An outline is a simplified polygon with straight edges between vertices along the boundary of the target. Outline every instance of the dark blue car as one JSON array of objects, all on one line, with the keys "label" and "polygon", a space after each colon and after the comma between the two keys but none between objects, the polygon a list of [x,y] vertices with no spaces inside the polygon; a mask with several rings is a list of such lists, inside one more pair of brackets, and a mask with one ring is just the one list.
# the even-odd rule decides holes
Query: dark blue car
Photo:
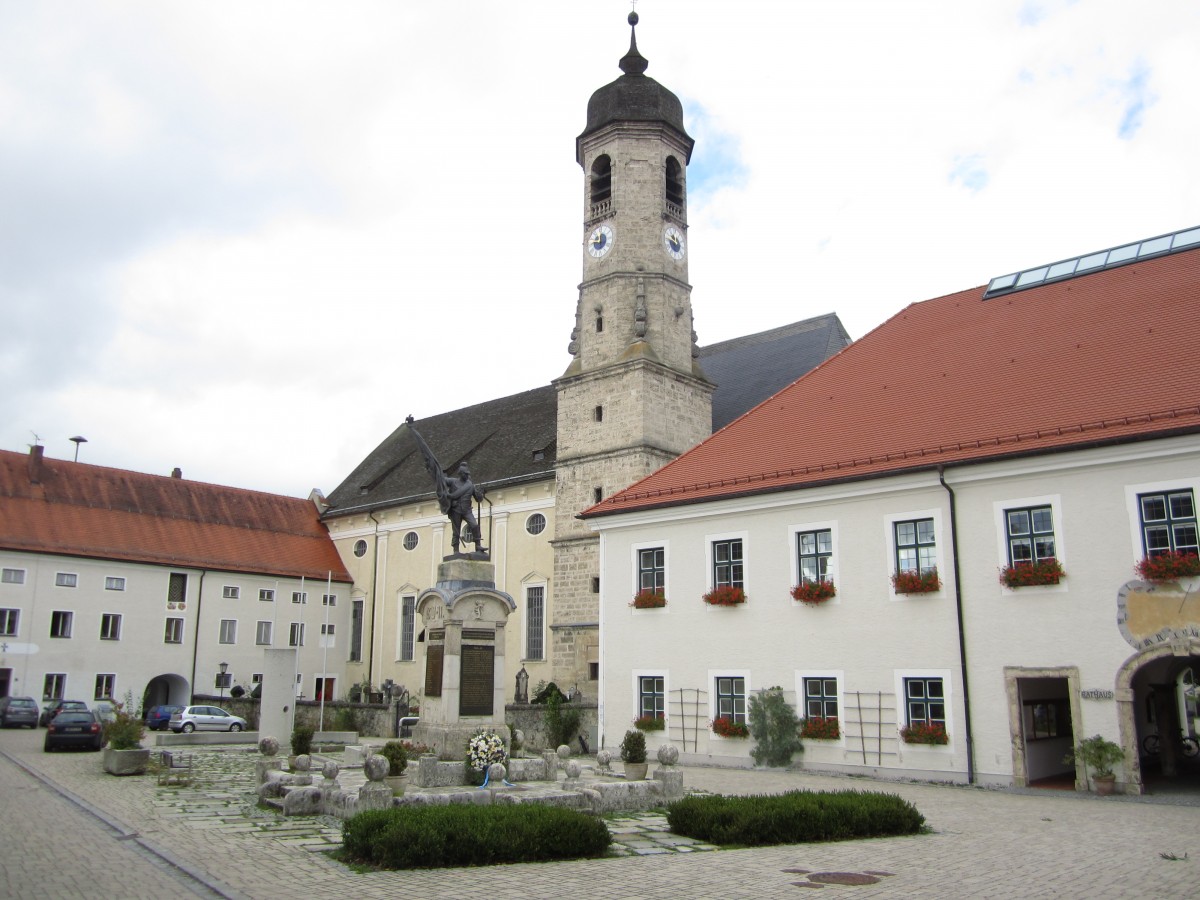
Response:
[{"label": "dark blue car", "polygon": [[146,727],[150,730],[166,730],[172,714],[183,709],[182,705],[158,705],[150,708],[146,715],[145,720]]}]

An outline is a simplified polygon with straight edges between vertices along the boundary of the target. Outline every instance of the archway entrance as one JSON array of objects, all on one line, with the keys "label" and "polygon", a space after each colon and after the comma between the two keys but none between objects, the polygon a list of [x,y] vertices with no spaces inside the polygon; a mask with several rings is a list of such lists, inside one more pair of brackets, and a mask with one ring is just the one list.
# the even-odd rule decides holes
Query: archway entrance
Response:
[{"label": "archway entrance", "polygon": [[163,674],[150,679],[142,698],[142,711],[149,710],[151,706],[172,704],[179,705],[188,705],[191,701],[191,693],[188,681],[181,676],[174,674]]},{"label": "archway entrance", "polygon": [[1200,654],[1170,654],[1150,658],[1134,672],[1131,679],[1133,698],[1130,715],[1135,732],[1138,763],[1142,777],[1143,788],[1146,793],[1200,793],[1200,748],[1197,744],[1198,714],[1197,680],[1200,675]]},{"label": "archway entrance", "polygon": [[1080,715],[1077,706],[1079,674],[1074,667],[1044,668],[1006,667],[1005,674],[1013,748],[1014,784],[1021,787],[1027,786],[1071,790],[1077,788],[1075,767],[1062,761],[1074,743],[1075,723]]}]

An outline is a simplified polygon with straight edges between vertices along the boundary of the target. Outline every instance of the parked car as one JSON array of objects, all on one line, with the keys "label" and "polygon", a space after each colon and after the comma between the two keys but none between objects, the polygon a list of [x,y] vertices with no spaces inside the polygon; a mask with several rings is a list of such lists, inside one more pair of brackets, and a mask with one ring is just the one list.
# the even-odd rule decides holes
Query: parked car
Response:
[{"label": "parked car", "polygon": [[188,706],[171,715],[169,726],[172,731],[177,733],[201,730],[240,732],[246,728],[247,723],[245,719],[234,715],[218,707],[210,706]]},{"label": "parked car", "polygon": [[85,707],[83,710],[73,709],[63,709],[48,724],[44,744],[44,751],[48,752],[64,748],[81,748],[97,751],[101,749],[103,742],[103,731],[101,722],[95,713]]},{"label": "parked car", "polygon": [[39,721],[39,725],[46,726],[63,710],[87,711],[90,709],[85,702],[74,700],[59,700],[44,708]]},{"label": "parked car", "polygon": [[148,729],[154,731],[167,729],[172,715],[176,712],[182,711],[184,707],[180,705],[157,705],[149,708],[144,721]]},{"label": "parked car", "polygon": [[35,700],[30,697],[9,697],[0,698],[0,727],[25,726],[36,729],[39,719],[39,709]]},{"label": "parked car", "polygon": [[115,720],[116,714],[116,706],[111,701],[102,701],[94,702],[93,711],[96,713],[102,724],[106,724]]}]

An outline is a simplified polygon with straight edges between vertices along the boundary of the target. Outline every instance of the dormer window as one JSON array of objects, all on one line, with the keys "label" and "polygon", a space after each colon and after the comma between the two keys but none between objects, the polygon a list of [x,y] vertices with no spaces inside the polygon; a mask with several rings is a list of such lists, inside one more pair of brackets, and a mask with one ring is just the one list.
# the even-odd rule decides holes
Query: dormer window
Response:
[{"label": "dormer window", "polygon": [[667,203],[682,210],[684,203],[684,190],[683,169],[677,160],[673,157],[668,157],[666,161],[665,184],[665,196]]}]

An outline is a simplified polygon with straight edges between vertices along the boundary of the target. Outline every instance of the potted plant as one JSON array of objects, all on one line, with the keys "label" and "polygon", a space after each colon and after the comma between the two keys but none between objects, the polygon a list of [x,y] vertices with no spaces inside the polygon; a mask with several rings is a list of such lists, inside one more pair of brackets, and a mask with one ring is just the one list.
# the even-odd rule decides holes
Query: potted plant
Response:
[{"label": "potted plant", "polygon": [[942,745],[948,744],[949,738],[944,723],[932,722],[918,722],[903,727],[900,732],[902,740],[906,743],[911,744]]},{"label": "potted plant", "polygon": [[748,727],[745,723],[734,721],[732,718],[723,717],[713,720],[712,729],[713,733],[723,737],[732,738],[747,738],[751,735]]},{"label": "potted plant", "polygon": [[1115,788],[1115,775],[1112,767],[1125,759],[1125,751],[1118,745],[1097,734],[1079,742],[1063,759],[1064,764],[1074,765],[1081,761],[1085,767],[1085,774],[1089,768],[1094,774],[1091,780],[1098,795],[1111,795]]},{"label": "potted plant", "polygon": [[633,721],[634,727],[642,732],[661,731],[665,728],[665,718],[648,715],[644,715]]},{"label": "potted plant", "polygon": [[1052,557],[1033,563],[1028,562],[1006,567],[1000,570],[1000,582],[1006,587],[1013,589],[1030,586],[1037,586],[1058,584],[1061,578],[1066,575],[1060,563]]},{"label": "potted plant", "polygon": [[133,715],[129,712],[130,697],[123,703],[114,704],[114,718],[104,726],[104,737],[107,743],[103,756],[103,767],[107,773],[115,775],[143,774],[149,765],[150,750],[142,747],[141,743],[145,729],[141,717]]},{"label": "potted plant", "polygon": [[403,795],[406,778],[405,771],[408,759],[408,752],[401,741],[387,741],[378,753],[389,761],[389,773],[384,779],[391,787],[395,796]]},{"label": "potted plant", "polygon": [[1182,553],[1174,551],[1168,551],[1163,553],[1147,557],[1139,561],[1135,567],[1137,574],[1146,581],[1159,582],[1176,581],[1181,578],[1200,577],[1200,556],[1194,553]]},{"label": "potted plant", "polygon": [[666,606],[666,601],[664,592],[659,589],[642,589],[634,597],[630,605],[637,609],[642,609],[661,608]]},{"label": "potted plant", "polygon": [[900,571],[892,575],[891,580],[896,594],[914,594],[929,593],[939,591],[942,585],[935,567],[923,573],[912,571]]},{"label": "potted plant", "polygon": [[289,758],[289,766],[294,769],[296,758],[302,755],[310,755],[315,730],[307,726],[297,725],[293,730],[290,742],[292,752]]},{"label": "potted plant", "polygon": [[826,717],[810,717],[802,721],[800,732],[801,738],[817,740],[837,740],[840,736],[839,722],[836,718]]},{"label": "potted plant", "polygon": [[620,753],[624,766],[626,780],[644,780],[647,772],[646,738],[644,732],[635,729],[627,730],[620,745]]},{"label": "potted plant", "polygon": [[746,595],[743,588],[729,585],[724,585],[713,589],[703,595],[704,602],[710,605],[725,606],[734,606],[746,602]]},{"label": "potted plant", "polygon": [[832,580],[823,580],[814,581],[805,581],[792,588],[791,595],[793,599],[809,605],[816,606],[836,596],[836,589]]}]

